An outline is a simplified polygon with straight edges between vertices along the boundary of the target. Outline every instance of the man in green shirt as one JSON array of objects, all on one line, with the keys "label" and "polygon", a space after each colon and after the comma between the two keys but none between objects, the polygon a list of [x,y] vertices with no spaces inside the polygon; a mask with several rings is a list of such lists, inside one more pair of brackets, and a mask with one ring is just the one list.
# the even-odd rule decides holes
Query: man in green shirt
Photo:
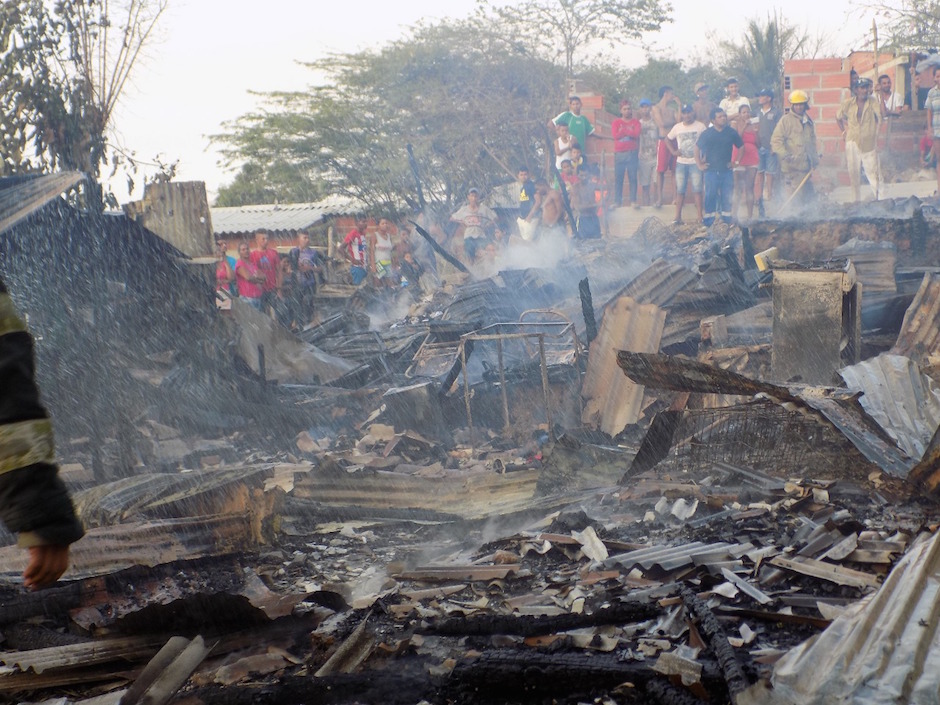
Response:
[{"label": "man in green shirt", "polygon": [[578,96],[571,96],[569,99],[569,110],[562,113],[553,119],[554,125],[563,124],[568,126],[569,132],[578,142],[582,149],[583,153],[586,157],[587,151],[586,137],[594,132],[594,128],[586,116],[581,114],[582,102]]}]

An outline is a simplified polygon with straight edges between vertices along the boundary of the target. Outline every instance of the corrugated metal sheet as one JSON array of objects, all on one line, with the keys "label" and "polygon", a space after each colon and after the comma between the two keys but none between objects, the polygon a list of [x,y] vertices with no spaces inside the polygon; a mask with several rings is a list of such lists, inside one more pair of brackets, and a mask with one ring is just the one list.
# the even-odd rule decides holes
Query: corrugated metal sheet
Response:
[{"label": "corrugated metal sheet", "polygon": [[35,212],[46,204],[84,179],[82,172],[70,171],[28,178],[13,178],[0,181],[0,234]]},{"label": "corrugated metal sheet", "polygon": [[620,566],[628,571],[634,568],[641,568],[647,571],[654,569],[670,572],[679,568],[693,565],[698,557],[702,557],[704,562],[724,560],[731,557],[731,549],[736,545],[722,542],[714,543],[705,543],[696,541],[678,546],[654,545],[626,553],[612,556],[603,562],[606,567]]},{"label": "corrugated metal sheet", "polygon": [[361,205],[351,198],[340,196],[334,196],[315,203],[260,205],[233,207],[210,208],[210,214],[214,236],[250,234],[261,228],[277,233],[289,232],[312,226],[328,216],[333,215],[354,213],[361,209]]},{"label": "corrugated metal sheet", "polygon": [[936,705],[940,691],[940,595],[940,537],[940,533],[912,548],[898,563],[878,591],[846,609],[824,632],[789,651],[774,667],[771,689],[762,683],[738,696],[737,705],[828,705],[832,703]]},{"label": "corrugated metal sheet", "polygon": [[885,354],[843,369],[840,374],[850,389],[864,393],[859,402],[865,410],[899,445],[912,458],[921,458],[931,438],[940,424],[940,391],[929,377],[922,375],[917,364],[907,357]]},{"label": "corrugated metal sheet", "polygon": [[747,395],[765,394],[779,401],[793,401],[817,411],[832,424],[869,460],[890,474],[904,478],[916,462],[904,454],[865,412],[853,396],[839,398],[834,395],[839,391],[818,387],[787,387],[750,379],[741,375],[693,360],[663,355],[630,352],[621,350],[618,354],[618,363],[626,375],[638,383],[653,387],[687,392]]},{"label": "corrugated metal sheet", "polygon": [[626,425],[636,423],[639,416],[644,388],[621,373],[617,364],[617,351],[623,349],[639,352],[656,352],[659,348],[665,320],[666,312],[653,304],[639,304],[632,298],[623,296],[606,308],[598,336],[592,343],[582,393],[585,402],[581,421],[586,425],[594,426],[612,436],[619,434]]},{"label": "corrugated metal sheet", "polygon": [[667,309],[678,293],[693,286],[699,280],[699,274],[679,264],[668,262],[664,260],[657,260],[621,290],[617,294],[606,306],[613,306],[622,296],[628,296],[642,303],[650,303]]},{"label": "corrugated metal sheet", "polygon": [[906,356],[919,362],[928,356],[940,352],[940,274],[928,273],[924,278],[918,291],[905,314],[897,341],[889,353]]}]

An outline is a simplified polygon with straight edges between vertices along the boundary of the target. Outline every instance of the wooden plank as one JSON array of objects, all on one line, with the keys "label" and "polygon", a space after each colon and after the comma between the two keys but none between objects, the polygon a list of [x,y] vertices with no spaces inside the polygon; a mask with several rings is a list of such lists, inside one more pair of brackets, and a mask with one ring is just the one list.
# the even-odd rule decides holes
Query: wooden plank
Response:
[{"label": "wooden plank", "polygon": [[770,561],[771,564],[789,571],[835,583],[841,585],[860,588],[871,587],[876,588],[880,586],[879,580],[873,575],[812,559],[806,558],[795,560],[777,556]]}]

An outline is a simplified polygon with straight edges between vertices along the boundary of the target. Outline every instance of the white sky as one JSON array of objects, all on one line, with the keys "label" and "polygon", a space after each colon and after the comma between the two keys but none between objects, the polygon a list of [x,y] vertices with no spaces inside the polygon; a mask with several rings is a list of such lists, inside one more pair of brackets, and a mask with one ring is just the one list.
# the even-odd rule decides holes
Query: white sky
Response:
[{"label": "white sky", "polygon": [[[249,92],[301,89],[313,81],[310,71],[295,62],[313,60],[332,52],[350,52],[380,45],[403,35],[408,27],[421,20],[467,16],[475,11],[475,0],[426,0],[314,2],[295,0],[240,1],[224,3],[213,0],[171,0],[169,6],[118,107],[113,120],[117,142],[145,163],[159,154],[164,162],[179,160],[177,180],[205,180],[211,201],[220,186],[231,181],[235,172],[222,170],[208,136],[219,132],[223,123],[252,110],[258,102]],[[657,55],[683,57],[701,55],[713,35],[728,37],[743,29],[747,19],[773,13],[776,4],[757,1],[744,4],[721,0],[673,0],[674,21],[657,35],[648,37]],[[848,0],[792,0],[780,8],[787,21],[830,36],[831,55],[843,55],[851,48],[861,48],[870,35],[871,19]],[[129,197],[123,177],[112,185],[120,202],[140,197],[140,187]],[[635,48],[621,52],[627,67],[645,63],[645,56]],[[142,167],[145,174],[154,170]]]}]

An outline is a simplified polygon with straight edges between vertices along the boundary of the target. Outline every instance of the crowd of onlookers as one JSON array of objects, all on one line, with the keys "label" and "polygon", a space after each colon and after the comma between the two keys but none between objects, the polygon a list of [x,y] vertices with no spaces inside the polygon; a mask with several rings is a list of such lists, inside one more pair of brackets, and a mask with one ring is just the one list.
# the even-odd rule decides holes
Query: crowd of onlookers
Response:
[{"label": "crowd of onlookers", "polygon": [[[754,100],[740,94],[738,79],[725,80],[722,100],[713,103],[710,85],[696,83],[693,98],[683,102],[671,86],[662,86],[654,100],[622,100],[608,136],[599,136],[576,95],[569,98],[568,109],[549,121],[554,133],[546,172],[534,180],[527,167],[519,167],[512,190],[515,207],[497,212],[485,204],[478,188],[469,188],[465,202],[447,218],[434,218],[425,210],[398,224],[386,216],[371,220],[361,214],[338,248],[346,282],[385,291],[409,287],[416,293],[440,285],[438,266],[485,269],[511,241],[538,248],[550,240],[592,239],[606,235],[609,208],[663,208],[668,193],[675,207],[673,223],[682,224],[687,203],[693,204],[696,223],[747,221],[775,207],[780,211],[795,200],[805,202],[813,197],[812,177],[819,158],[808,94],[799,89],[789,92],[785,110],[769,87],[758,91]],[[310,243],[309,235],[301,231],[293,248],[283,255],[269,245],[267,232],[257,231],[253,247],[241,241],[233,258],[220,242],[216,273],[219,295],[239,298],[291,328],[302,328],[315,319],[315,297],[325,278],[327,262]],[[863,172],[874,197],[879,198],[878,128],[887,119],[908,109],[885,74],[876,81],[853,76],[851,90],[835,116],[845,142],[846,162],[856,201],[860,199]],[[935,145],[940,144],[940,70],[924,103],[928,113],[928,130],[921,144],[921,166],[937,166]],[[613,184],[606,182],[601,165],[589,159],[588,140],[613,141]]]}]

